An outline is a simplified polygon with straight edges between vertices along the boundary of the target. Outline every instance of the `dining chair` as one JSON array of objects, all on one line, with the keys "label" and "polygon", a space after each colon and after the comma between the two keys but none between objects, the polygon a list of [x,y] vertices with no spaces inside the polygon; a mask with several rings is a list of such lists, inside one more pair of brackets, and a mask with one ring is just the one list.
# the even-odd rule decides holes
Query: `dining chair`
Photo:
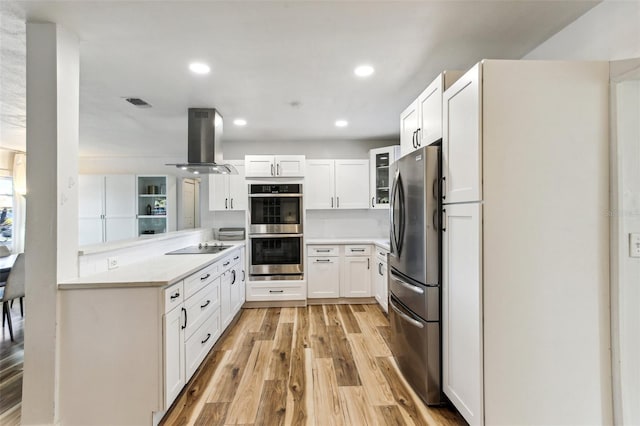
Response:
[{"label": "dining chair", "polygon": [[24,316],[23,301],[25,294],[25,258],[24,253],[17,254],[17,256],[9,274],[4,288],[0,289],[1,294],[0,299],[2,303],[3,311],[3,317],[2,324],[4,330],[5,320],[8,325],[11,341],[15,341],[14,340],[10,307],[9,303],[15,299],[20,299],[20,305],[21,315]]}]

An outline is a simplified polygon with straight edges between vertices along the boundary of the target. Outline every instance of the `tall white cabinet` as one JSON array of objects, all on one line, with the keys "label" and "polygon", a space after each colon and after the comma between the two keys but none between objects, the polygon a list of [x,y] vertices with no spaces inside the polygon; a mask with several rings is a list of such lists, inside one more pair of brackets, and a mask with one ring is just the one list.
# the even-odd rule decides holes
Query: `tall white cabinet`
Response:
[{"label": "tall white cabinet", "polygon": [[79,214],[79,244],[84,245],[132,238],[136,237],[135,177],[131,175],[79,175],[78,184]]},{"label": "tall white cabinet", "polygon": [[608,295],[608,63],[595,62],[485,61],[477,64],[443,93],[443,293],[442,306],[443,338],[443,390],[470,424],[610,424],[610,362],[608,336]]}]

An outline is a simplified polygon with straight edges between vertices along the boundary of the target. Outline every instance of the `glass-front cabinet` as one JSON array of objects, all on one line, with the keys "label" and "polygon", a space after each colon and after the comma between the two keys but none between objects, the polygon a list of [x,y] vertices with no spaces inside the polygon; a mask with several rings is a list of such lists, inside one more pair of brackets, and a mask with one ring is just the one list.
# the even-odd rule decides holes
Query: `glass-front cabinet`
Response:
[{"label": "glass-front cabinet", "polygon": [[370,208],[379,209],[389,209],[390,190],[391,182],[393,178],[390,174],[390,165],[399,158],[400,150],[400,145],[396,145],[370,150]]},{"label": "glass-front cabinet", "polygon": [[167,175],[154,175],[152,176],[137,176],[137,221],[138,235],[146,235],[163,233],[167,232],[168,217],[167,210]]}]

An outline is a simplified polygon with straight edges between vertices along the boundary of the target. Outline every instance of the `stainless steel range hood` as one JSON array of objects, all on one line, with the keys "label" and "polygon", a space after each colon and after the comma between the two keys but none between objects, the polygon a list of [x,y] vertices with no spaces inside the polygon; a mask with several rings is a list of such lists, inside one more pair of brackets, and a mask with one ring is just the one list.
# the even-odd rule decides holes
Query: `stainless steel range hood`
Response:
[{"label": "stainless steel range hood", "polygon": [[166,165],[174,165],[180,169],[196,174],[237,174],[237,170],[232,165],[223,163],[222,143],[223,125],[222,117],[216,109],[210,108],[188,108],[188,163]]}]

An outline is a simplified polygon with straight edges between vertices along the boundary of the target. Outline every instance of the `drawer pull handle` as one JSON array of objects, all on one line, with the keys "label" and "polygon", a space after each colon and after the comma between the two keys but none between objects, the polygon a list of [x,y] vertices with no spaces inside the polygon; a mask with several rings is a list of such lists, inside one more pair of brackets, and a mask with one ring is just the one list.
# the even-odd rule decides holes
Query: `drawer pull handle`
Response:
[{"label": "drawer pull handle", "polygon": [[211,335],[212,334],[208,333],[206,338],[200,342],[202,343],[200,344],[204,344],[210,339]]},{"label": "drawer pull handle", "polygon": [[171,296],[170,295],[170,300],[174,300],[180,296],[180,294],[181,293],[177,292],[176,293]]},{"label": "drawer pull handle", "polygon": [[230,261],[226,261],[228,262],[223,263],[223,267],[225,267],[229,265],[230,263]]},{"label": "drawer pull handle", "polygon": [[234,257],[234,261],[237,260],[239,260],[239,256],[235,256],[237,257]]},{"label": "drawer pull handle", "polygon": [[363,252],[366,250],[364,249],[360,248],[362,249],[351,249],[352,252]]},{"label": "drawer pull handle", "polygon": [[331,249],[317,249],[314,251],[319,252],[331,252]]},{"label": "drawer pull handle", "polygon": [[212,274],[208,273],[207,274],[201,277],[200,278],[201,281],[203,281],[209,278],[211,275]]},{"label": "drawer pull handle", "polygon": [[282,293],[285,291],[281,290],[269,290],[270,293]]},{"label": "drawer pull handle", "polygon": [[205,304],[201,305],[201,309],[204,309],[205,308],[210,304],[211,300],[207,300],[207,302]]},{"label": "drawer pull handle", "polygon": [[331,260],[329,259],[316,259],[316,262],[327,263],[331,262]]}]

